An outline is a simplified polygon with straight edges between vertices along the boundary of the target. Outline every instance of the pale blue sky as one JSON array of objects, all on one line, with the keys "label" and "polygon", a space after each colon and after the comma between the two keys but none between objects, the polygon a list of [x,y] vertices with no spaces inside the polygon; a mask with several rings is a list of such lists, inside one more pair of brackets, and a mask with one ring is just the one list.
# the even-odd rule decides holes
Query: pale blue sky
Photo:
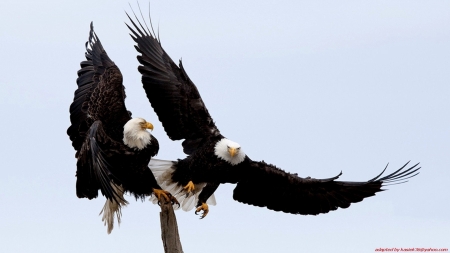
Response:
[{"label": "pale blue sky", "polygon": [[[450,1],[400,1],[152,1],[151,13],[154,25],[159,27],[162,44],[174,61],[183,58],[184,67],[198,88],[216,124],[224,135],[240,144],[253,160],[264,160],[301,176],[324,178],[343,172],[342,180],[357,181],[370,179],[381,171],[389,161],[391,172],[410,160],[423,166],[421,174],[405,184],[395,186],[347,209],[317,216],[297,216],[241,204],[232,200],[233,185],[222,185],[216,193],[217,206],[212,206],[207,217],[202,221],[192,212],[176,212],[184,252],[372,252],[379,247],[419,247],[450,248],[450,192],[447,186],[450,175],[450,122],[448,110],[450,106]],[[91,20],[108,54],[123,72],[126,89],[128,110],[152,122],[161,147],[158,158],[172,160],[184,157],[180,143],[169,141],[146,98],[140,82],[134,45],[124,24],[129,7],[127,1],[0,1],[0,106],[2,142],[0,210],[0,252],[163,252],[159,223],[159,207],[129,199],[130,205],[124,209],[122,225],[108,236],[98,214],[104,203],[103,197],[90,201],[75,196],[75,164],[74,151],[65,132],[69,124],[69,108],[76,86],[76,73],[82,60]],[[148,2],[141,1],[144,13],[148,14]]]}]

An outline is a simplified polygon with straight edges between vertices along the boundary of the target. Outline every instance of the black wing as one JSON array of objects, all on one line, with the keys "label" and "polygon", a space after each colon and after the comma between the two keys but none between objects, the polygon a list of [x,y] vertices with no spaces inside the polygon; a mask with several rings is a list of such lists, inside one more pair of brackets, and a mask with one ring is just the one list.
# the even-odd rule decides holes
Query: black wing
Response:
[{"label": "black wing", "polygon": [[109,163],[109,155],[100,147],[104,145],[108,146],[108,152],[112,149],[120,149],[121,143],[116,143],[114,140],[110,139],[104,131],[101,121],[95,121],[91,126],[88,132],[88,136],[82,146],[80,152],[79,158],[77,162],[77,196],[81,198],[86,197],[90,199],[97,197],[97,193],[99,189],[106,198],[117,203],[122,203],[126,201],[123,198],[123,191],[119,190],[118,186],[122,183],[110,172],[114,165]]},{"label": "black wing", "polygon": [[351,203],[356,203],[361,201],[365,198],[372,196],[377,192],[383,191],[382,186],[388,183],[398,183],[405,182],[406,179],[417,175],[420,168],[417,164],[409,168],[404,170],[409,162],[398,170],[386,176],[380,178],[386,169],[378,176],[366,182],[351,182],[335,181],[342,173],[333,178],[325,179],[302,178],[279,169],[272,165],[261,162],[252,162],[246,177],[238,183],[234,191],[233,198],[237,201],[256,206],[265,207],[272,210],[295,214],[310,215],[315,215],[335,210],[339,207],[344,208],[349,207]]},{"label": "black wing", "polygon": [[161,46],[160,43],[150,31],[149,28],[145,29],[138,20],[139,26],[128,16],[135,29],[127,25],[132,32],[131,36],[137,44],[136,49],[140,54],[137,58],[141,65],[137,68],[142,75],[142,82],[148,98],[164,128],[169,137],[173,140],[178,140],[185,139],[183,145],[185,154],[190,154],[207,139],[220,134],[203,102],[197,89],[186,73],[180,60],[179,67],[175,64]]},{"label": "black wing", "polygon": [[89,39],[86,43],[86,54],[85,52],[86,61],[80,62],[81,68],[78,72],[77,84],[78,88],[75,92],[73,102],[70,107],[70,114],[71,126],[66,130],[69,136],[73,146],[77,152],[77,157],[83,143],[87,137],[87,132],[91,125],[95,120],[99,120],[111,127],[116,125],[120,125],[119,129],[122,128],[126,121],[130,119],[130,115],[126,110],[124,103],[125,95],[124,88],[122,84],[122,76],[120,71],[114,63],[108,56],[96,34],[93,29],[93,25],[91,22],[90,29]]},{"label": "black wing", "polygon": [[78,88],[75,92],[73,102],[70,107],[70,116],[71,124],[67,132],[77,153],[77,181],[76,188],[78,197],[91,199],[97,197],[99,189],[109,199],[118,203],[124,203],[123,192],[119,186],[122,182],[111,172],[117,167],[117,163],[111,162],[111,157],[117,156],[117,153],[124,149],[123,139],[123,126],[131,117],[124,104],[125,96],[124,88],[122,84],[122,76],[119,69],[108,56],[96,34],[91,23],[90,28],[89,39],[86,43],[86,61],[81,62],[81,68],[78,72],[77,84]]}]

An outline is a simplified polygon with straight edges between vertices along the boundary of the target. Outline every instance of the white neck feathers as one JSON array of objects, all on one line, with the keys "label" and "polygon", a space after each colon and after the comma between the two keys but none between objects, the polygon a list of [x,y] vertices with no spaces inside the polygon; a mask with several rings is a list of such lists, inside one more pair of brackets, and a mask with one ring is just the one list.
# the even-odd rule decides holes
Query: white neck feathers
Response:
[{"label": "white neck feathers", "polygon": [[[236,165],[244,161],[245,157],[245,154],[238,143],[232,141],[225,138],[222,139],[216,143],[215,148],[215,155],[221,159],[225,160],[226,161],[232,165]],[[234,150],[233,156],[230,152],[230,150]]]},{"label": "white neck feathers", "polygon": [[149,132],[142,128],[142,122],[145,122],[145,120],[140,118],[134,118],[130,120],[124,125],[123,140],[124,144],[132,148],[140,150],[144,149],[151,141],[151,135]]}]

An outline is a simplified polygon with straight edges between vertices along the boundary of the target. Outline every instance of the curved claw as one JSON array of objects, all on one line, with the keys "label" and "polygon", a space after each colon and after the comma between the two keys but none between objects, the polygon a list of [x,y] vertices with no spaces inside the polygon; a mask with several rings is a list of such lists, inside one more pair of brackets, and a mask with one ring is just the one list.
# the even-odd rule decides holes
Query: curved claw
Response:
[{"label": "curved claw", "polygon": [[180,206],[180,204],[175,197],[174,197],[167,191],[166,191],[159,189],[153,189],[153,191],[156,196],[158,200],[158,205],[161,205],[161,201],[162,201],[164,197],[165,202],[170,202],[172,205],[177,204],[179,208]]},{"label": "curved claw", "polygon": [[194,192],[195,187],[194,183],[191,181],[189,181],[187,185],[182,188],[188,193],[192,192],[193,190]]},{"label": "curved claw", "polygon": [[201,219],[205,218],[209,211],[209,208],[207,204],[206,203],[202,203],[196,210],[195,213],[197,216],[199,212],[202,211],[203,211],[203,212],[200,218]]}]

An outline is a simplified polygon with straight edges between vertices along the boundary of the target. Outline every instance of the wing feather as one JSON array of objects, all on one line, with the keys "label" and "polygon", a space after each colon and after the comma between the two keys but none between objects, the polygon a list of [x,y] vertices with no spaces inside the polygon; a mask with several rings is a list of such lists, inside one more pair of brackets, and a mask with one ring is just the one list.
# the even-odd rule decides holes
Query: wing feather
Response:
[{"label": "wing feather", "polygon": [[360,202],[367,197],[374,196],[376,192],[383,191],[382,187],[388,183],[397,182],[404,182],[405,180],[418,174],[419,167],[417,163],[409,168],[405,169],[409,162],[397,170],[381,178],[386,169],[376,177],[368,181],[362,182],[335,181],[342,173],[337,176],[326,179],[303,178],[299,177],[295,174],[288,173],[272,165],[262,162],[252,162],[249,167],[247,176],[238,182],[233,194],[233,198],[239,202],[262,207],[266,207],[272,210],[296,214],[309,215],[315,215],[343,208],[349,207],[351,203],[355,203]]},{"label": "wing feather", "polygon": [[[78,77],[76,82],[78,87],[74,94],[74,99],[69,109],[70,113],[71,126],[66,130],[78,155],[80,149],[87,137],[87,131],[94,120],[104,120],[105,115],[89,115],[93,120],[88,120],[88,116],[89,112],[100,112],[104,114],[108,114],[106,118],[117,118],[119,122],[123,126],[125,120],[129,117],[124,104],[125,95],[120,71],[114,63],[108,56],[96,34],[93,29],[93,25],[91,22],[90,29],[89,38],[85,45],[86,51],[85,56],[86,60],[80,63],[81,68],[77,73]],[[111,108],[108,103],[102,101],[111,101],[115,106]],[[103,81],[103,86],[100,92],[98,88]],[[115,90],[117,89],[121,92],[109,92],[109,90]],[[119,93],[119,98],[112,98],[111,96],[117,96]],[[100,105],[107,108],[98,108]],[[99,102],[97,99],[104,100]]]},{"label": "wing feather", "polygon": [[141,65],[137,68],[142,75],[142,81],[144,89],[150,102],[169,137],[173,140],[180,140],[185,139],[183,144],[185,154],[191,154],[200,145],[206,140],[212,136],[217,136],[221,134],[215,125],[196,87],[186,73],[181,62],[178,67],[171,59],[161,46],[160,42],[150,30],[144,28],[138,19],[138,24],[127,14],[132,25],[126,25],[130,29],[132,38],[137,44],[135,47],[140,54],[137,58]]},{"label": "wing feather", "polygon": [[108,156],[102,148],[101,143],[110,143],[115,142],[109,138],[105,132],[100,121],[95,121],[89,129],[88,136],[82,146],[81,151],[80,158],[77,164],[77,195],[80,197],[96,198],[98,189],[100,189],[105,198],[117,203],[122,203],[126,200],[123,199],[123,192],[119,190],[120,180],[112,174],[113,164],[108,162]]}]

